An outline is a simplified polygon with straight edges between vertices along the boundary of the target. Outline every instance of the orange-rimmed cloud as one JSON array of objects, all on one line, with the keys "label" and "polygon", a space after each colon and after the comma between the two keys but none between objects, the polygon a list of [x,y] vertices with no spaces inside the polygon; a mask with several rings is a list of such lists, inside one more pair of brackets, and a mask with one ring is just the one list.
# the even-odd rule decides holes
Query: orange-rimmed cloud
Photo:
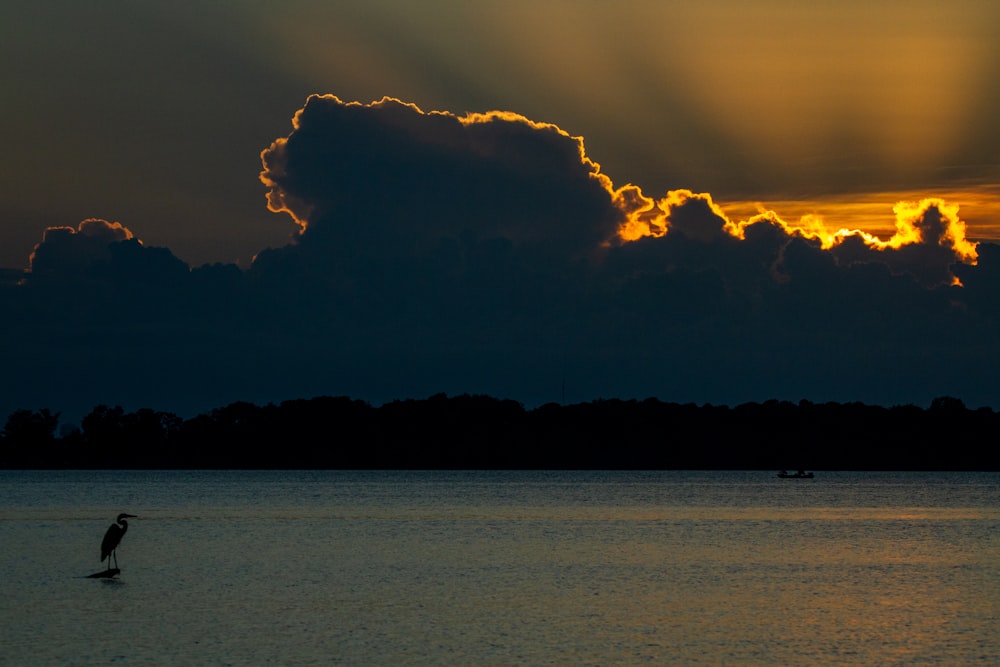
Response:
[{"label": "orange-rimmed cloud", "polygon": [[36,245],[30,257],[31,272],[36,276],[54,270],[62,271],[72,267],[82,268],[97,260],[104,260],[110,258],[109,245],[116,242],[134,239],[133,233],[119,222],[113,222],[98,218],[88,218],[79,223],[76,228],[68,226],[49,227],[43,233],[42,241]]},{"label": "orange-rimmed cloud", "polygon": [[959,205],[950,205],[940,198],[925,198],[918,201],[900,201],[892,208],[895,215],[895,232],[887,241],[863,230],[841,228],[834,230],[827,226],[823,217],[815,214],[808,214],[801,217],[797,223],[790,223],[772,211],[764,211],[743,221],[733,222],[727,218],[726,229],[736,237],[744,238],[746,227],[765,221],[779,226],[789,234],[819,240],[823,249],[831,249],[849,238],[856,237],[872,248],[882,250],[897,250],[909,245],[922,244],[936,245],[952,249],[958,261],[975,265],[977,244],[966,239],[966,225],[958,216]]},{"label": "orange-rimmed cloud", "polygon": [[649,208],[650,204],[633,185],[616,189],[597,163],[586,155],[583,138],[571,135],[554,124],[537,122],[507,110],[458,115],[443,111],[424,112],[418,106],[389,97],[370,103],[344,102],[332,95],[312,95],[292,119],[293,131],[263,150],[261,180],[267,187],[268,209],[289,214],[300,227],[303,244],[322,235],[346,235],[392,246],[417,247],[441,237],[458,238],[467,232],[483,238],[502,237],[514,242],[561,247],[570,254],[585,254],[617,241],[617,230],[638,206]]},{"label": "orange-rimmed cloud", "polygon": [[498,110],[460,115],[445,111],[424,111],[418,106],[389,96],[369,103],[345,102],[333,95],[312,95],[293,117],[291,134],[277,139],[261,154],[268,206],[272,211],[287,213],[300,227],[300,244],[321,244],[343,254],[348,260],[433,253],[446,238],[463,245],[470,239],[501,238],[515,244],[531,244],[566,257],[580,257],[648,237],[661,238],[678,229],[690,240],[709,241],[722,235],[742,241],[757,224],[772,227],[783,239],[802,238],[835,255],[839,262],[878,261],[900,272],[910,272],[927,285],[956,283],[949,266],[956,262],[976,264],[976,243],[969,240],[957,206],[934,196],[896,204],[893,232],[886,239],[860,227],[831,226],[820,213],[806,213],[794,221],[763,207],[744,219],[733,219],[710,194],[675,188],[656,200],[632,184],[618,186],[587,153],[583,137],[572,135],[555,124],[535,121],[517,113]]},{"label": "orange-rimmed cloud", "polygon": [[972,241],[1000,241],[1000,183],[969,183],[961,186],[841,194],[837,195],[819,195],[805,199],[738,200],[715,196],[716,203],[732,218],[743,220],[768,210],[778,212],[785,220],[801,220],[807,217],[818,217],[826,228],[862,230],[880,238],[891,238],[897,232],[895,216],[888,214],[898,202],[937,199],[960,206],[967,236]]},{"label": "orange-rimmed cloud", "polygon": [[898,201],[893,208],[895,219],[895,233],[886,240],[864,230],[829,227],[821,214],[804,214],[797,222],[788,221],[774,211],[761,208],[756,214],[742,220],[733,220],[710,194],[681,189],[671,191],[651,205],[649,199],[641,198],[642,208],[635,207],[618,232],[623,241],[634,241],[646,236],[663,237],[678,224],[678,212],[693,204],[700,206],[718,221],[718,227],[711,227],[701,223],[699,227],[684,226],[686,235],[704,237],[722,231],[743,241],[749,228],[761,224],[774,226],[788,236],[814,240],[824,250],[832,251],[848,240],[860,241],[865,247],[885,254],[919,246],[943,263],[958,262],[975,265],[977,261],[977,244],[966,237],[966,225],[958,215],[959,206],[950,204],[939,198],[929,197],[914,201]]}]

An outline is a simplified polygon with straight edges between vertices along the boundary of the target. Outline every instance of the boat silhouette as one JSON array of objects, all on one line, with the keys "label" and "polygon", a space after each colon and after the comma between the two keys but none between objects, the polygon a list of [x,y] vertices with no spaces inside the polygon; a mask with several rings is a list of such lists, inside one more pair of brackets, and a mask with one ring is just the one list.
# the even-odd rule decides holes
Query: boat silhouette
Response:
[{"label": "boat silhouette", "polygon": [[812,471],[806,472],[803,470],[799,470],[794,473],[789,473],[784,470],[779,471],[776,476],[780,478],[795,479],[810,479],[814,478],[814,474]]}]

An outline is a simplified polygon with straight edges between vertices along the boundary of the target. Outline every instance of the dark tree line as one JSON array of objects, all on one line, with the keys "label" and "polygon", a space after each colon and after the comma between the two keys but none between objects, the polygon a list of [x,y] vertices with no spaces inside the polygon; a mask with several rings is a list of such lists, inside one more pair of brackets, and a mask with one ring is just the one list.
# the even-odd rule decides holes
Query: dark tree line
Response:
[{"label": "dark tree line", "polygon": [[0,467],[9,469],[50,468],[89,469],[252,469],[269,468],[310,469],[758,469],[881,470],[1000,470],[996,445],[1000,414],[988,408],[968,410],[960,400],[947,397],[936,398],[927,409],[910,405],[886,407],[861,404],[770,401],[733,407],[669,403],[656,400],[602,400],[570,405],[548,404],[527,410],[518,402],[477,395],[446,396],[442,394],[419,400],[398,400],[378,407],[345,397],[318,397],[265,405],[237,402],[188,419],[150,409],[127,413],[120,407],[98,406],[83,419],[79,427],[57,434],[59,415],[48,410],[17,410],[9,416],[0,437]]}]

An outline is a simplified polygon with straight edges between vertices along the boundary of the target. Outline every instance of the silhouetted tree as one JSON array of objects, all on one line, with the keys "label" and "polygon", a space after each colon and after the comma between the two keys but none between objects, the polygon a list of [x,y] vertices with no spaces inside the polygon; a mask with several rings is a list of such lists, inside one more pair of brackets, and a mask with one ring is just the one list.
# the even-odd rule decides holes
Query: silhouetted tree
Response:
[{"label": "silhouetted tree", "polygon": [[82,446],[82,460],[89,462],[89,466],[98,467],[118,467],[124,463],[124,409],[120,406],[109,406],[101,404],[97,406],[81,420]]},{"label": "silhouetted tree", "polygon": [[4,467],[351,468],[554,469],[558,468],[725,469],[1000,470],[1000,454],[981,439],[1000,428],[1000,415],[988,407],[969,411],[959,399],[936,398],[926,410],[912,405],[886,407],[861,404],[766,401],[733,407],[612,399],[569,405],[550,403],[528,411],[518,402],[480,395],[436,396],[393,401],[377,408],[346,397],[316,397],[260,406],[240,401],[188,419],[146,408],[128,414],[119,406],[99,405],[81,421],[81,429],[66,429],[60,438],[55,436],[59,415],[46,410],[17,410],[9,416],[0,436],[0,466]]},{"label": "silhouetted tree", "polygon": [[15,467],[57,464],[52,457],[55,452],[55,435],[60,413],[52,413],[47,407],[36,411],[24,409],[16,410],[8,416],[2,434],[2,441],[4,453],[0,458]]}]

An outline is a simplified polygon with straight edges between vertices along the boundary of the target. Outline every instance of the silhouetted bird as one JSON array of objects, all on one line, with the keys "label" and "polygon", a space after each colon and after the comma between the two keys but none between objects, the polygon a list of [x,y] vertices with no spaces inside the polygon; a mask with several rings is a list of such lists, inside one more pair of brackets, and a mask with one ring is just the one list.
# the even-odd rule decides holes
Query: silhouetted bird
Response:
[{"label": "silhouetted bird", "polygon": [[136,515],[122,513],[117,516],[116,523],[111,525],[106,532],[102,541],[101,548],[101,562],[108,558],[108,566],[110,570],[111,562],[110,557],[114,557],[115,568],[118,568],[116,550],[121,540],[128,528],[128,524],[125,518],[136,518]]}]

